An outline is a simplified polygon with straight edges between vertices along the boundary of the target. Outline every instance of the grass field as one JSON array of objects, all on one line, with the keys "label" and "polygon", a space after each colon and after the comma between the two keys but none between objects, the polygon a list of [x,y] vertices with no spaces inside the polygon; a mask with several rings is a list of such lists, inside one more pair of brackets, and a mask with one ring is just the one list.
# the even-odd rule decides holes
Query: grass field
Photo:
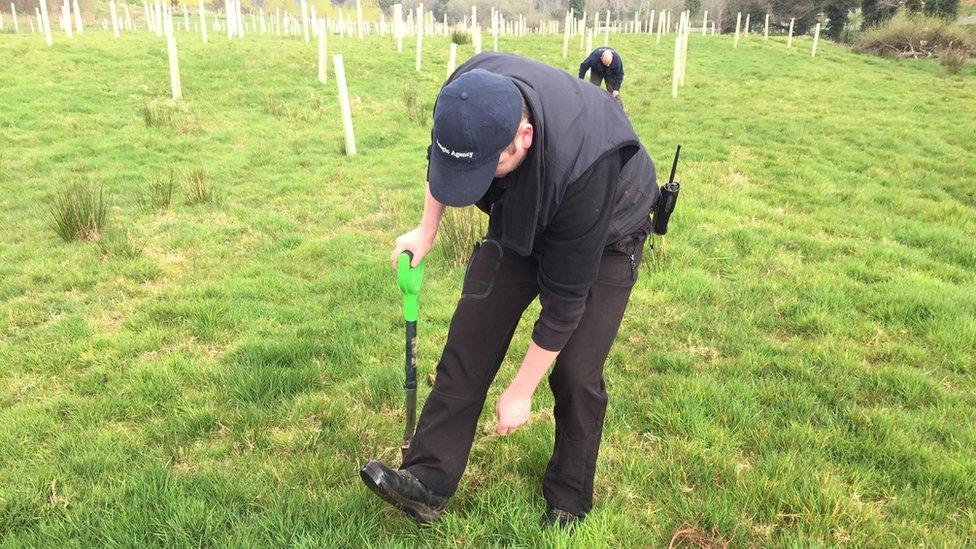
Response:
[{"label": "grass field", "polygon": [[[551,394],[540,386],[529,423],[508,439],[490,434],[494,399],[515,371],[538,308],[530,308],[489,400],[468,470],[444,522],[421,529],[382,504],[361,485],[356,469],[372,456],[395,462],[402,425],[400,300],[387,261],[392,239],[419,220],[431,106],[446,69],[447,39],[426,39],[424,71],[414,73],[412,45],[399,58],[388,40],[331,38],[330,51],[344,53],[360,155],[344,158],[334,79],[317,85],[315,44],[255,34],[231,43],[214,32],[207,47],[191,34],[178,34],[185,101],[169,102],[165,41],[143,34],[89,33],[46,49],[39,35],[0,35],[0,546],[284,545],[313,546],[663,546],[682,528],[737,545],[972,545],[976,527],[976,67],[946,78],[935,61],[897,62],[848,52],[823,40],[814,59],[806,36],[787,52],[784,38],[749,38],[733,50],[731,37],[690,37],[686,85],[677,101],[669,98],[673,38],[612,37],[625,60],[624,106],[663,173],[677,143],[683,144],[682,197],[668,237],[648,259],[606,370],[611,399],[596,481],[597,505],[584,526],[572,534],[542,531],[537,524],[545,506],[538,486],[552,445]],[[109,225],[100,242],[63,243],[51,227],[50,201],[68,183],[102,183],[112,197]],[[421,308],[421,378],[433,371],[464,274],[439,250],[430,257]],[[147,207],[147,191],[194,170],[217,197],[195,204],[177,187],[170,209]],[[561,60],[561,37],[502,38],[499,46],[574,71],[579,54]],[[421,103],[412,115],[403,98],[413,93]]]}]

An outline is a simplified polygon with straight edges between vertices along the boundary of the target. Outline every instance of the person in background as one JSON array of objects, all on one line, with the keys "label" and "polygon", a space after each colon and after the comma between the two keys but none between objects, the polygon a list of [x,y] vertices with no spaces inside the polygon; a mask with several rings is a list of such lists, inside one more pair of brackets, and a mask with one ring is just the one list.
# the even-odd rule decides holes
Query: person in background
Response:
[{"label": "person in background", "polygon": [[619,54],[611,48],[602,47],[594,50],[580,65],[579,77],[581,80],[589,69],[590,73],[590,82],[598,86],[604,84],[614,98],[618,98],[624,75],[623,63]]}]

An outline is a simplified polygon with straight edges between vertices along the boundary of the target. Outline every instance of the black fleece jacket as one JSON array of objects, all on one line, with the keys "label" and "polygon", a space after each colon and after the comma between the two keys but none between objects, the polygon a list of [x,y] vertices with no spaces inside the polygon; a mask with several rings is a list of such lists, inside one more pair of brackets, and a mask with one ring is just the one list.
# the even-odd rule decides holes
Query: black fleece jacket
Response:
[{"label": "black fleece jacket", "polygon": [[[579,78],[583,78],[587,70],[590,70],[592,74],[597,74],[603,77],[609,84],[611,89],[618,91],[620,90],[624,76],[624,70],[622,60],[618,53],[610,48],[604,47],[596,48],[580,65],[579,72]],[[610,66],[605,66],[600,58],[605,50],[610,50],[613,54],[613,60]]]},{"label": "black fleece jacket", "polygon": [[505,248],[505,252],[539,259],[539,283],[542,311],[533,331],[533,342],[549,351],[561,350],[575,330],[584,311],[588,293],[596,277],[604,248],[646,225],[648,214],[657,194],[653,165],[619,104],[604,91],[550,66],[513,55],[487,52],[474,57],[459,68],[450,79],[478,67],[512,78],[526,100],[535,130],[532,145],[518,170],[496,183],[476,205],[490,214],[489,231]]},{"label": "black fleece jacket", "polygon": [[[545,230],[535,238],[532,255],[539,260],[540,300],[543,310],[533,329],[532,340],[542,348],[553,351],[561,350],[576,329],[585,309],[585,299],[598,274],[602,253],[608,245],[609,226],[614,209],[615,196],[622,165],[622,153],[616,150],[595,163],[567,191],[556,213]],[[505,188],[531,176],[532,158],[505,178],[494,182],[486,198],[491,204],[490,236],[497,238],[498,224],[503,215]]]}]

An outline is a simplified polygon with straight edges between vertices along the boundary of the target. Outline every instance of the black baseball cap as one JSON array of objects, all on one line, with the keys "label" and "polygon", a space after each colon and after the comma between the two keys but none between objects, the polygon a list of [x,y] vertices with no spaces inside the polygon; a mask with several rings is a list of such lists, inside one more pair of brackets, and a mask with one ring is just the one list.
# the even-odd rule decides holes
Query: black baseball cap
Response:
[{"label": "black baseball cap", "polygon": [[449,206],[467,206],[479,200],[489,189],[501,154],[512,142],[520,124],[524,99],[512,79],[480,69],[474,69],[461,75],[442,89],[438,96],[435,109],[428,170],[429,191],[437,201]]}]

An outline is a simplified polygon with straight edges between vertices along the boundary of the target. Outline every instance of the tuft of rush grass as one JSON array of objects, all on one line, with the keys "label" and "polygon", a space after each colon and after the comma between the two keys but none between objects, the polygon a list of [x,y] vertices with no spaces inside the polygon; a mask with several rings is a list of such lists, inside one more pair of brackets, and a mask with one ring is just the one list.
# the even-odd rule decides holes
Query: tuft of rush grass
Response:
[{"label": "tuft of rush grass", "polygon": [[278,117],[286,117],[290,115],[291,110],[288,103],[286,103],[283,99],[269,95],[264,97],[264,110],[267,114]]},{"label": "tuft of rush grass", "polygon": [[176,128],[184,132],[189,129],[191,122],[191,116],[185,103],[172,100],[168,98],[152,98],[144,101],[141,108],[141,111],[146,127],[171,127]]},{"label": "tuft of rush grass", "polygon": [[412,81],[406,81],[403,91],[403,102],[407,112],[407,118],[419,124],[425,125],[427,122],[429,111],[420,97],[420,93],[417,86]]},{"label": "tuft of rush grass", "polygon": [[184,172],[181,176],[181,184],[187,203],[192,204],[208,204],[218,202],[220,197],[213,188],[210,178],[205,170],[198,168]]},{"label": "tuft of rush grass", "polygon": [[54,230],[66,243],[75,240],[93,241],[98,239],[105,227],[110,206],[110,197],[106,195],[102,186],[84,182],[76,182],[67,185],[56,193],[51,201],[50,213]]},{"label": "tuft of rush grass", "polygon": [[138,256],[142,251],[140,247],[132,241],[129,231],[124,229],[119,230],[108,230],[97,242],[98,248],[104,256],[130,259]]},{"label": "tuft of rush grass", "polygon": [[453,30],[451,33],[451,42],[458,45],[468,45],[471,41],[471,36],[468,32],[460,30]]},{"label": "tuft of rush grass", "polygon": [[140,199],[142,206],[147,210],[166,210],[170,209],[177,186],[176,178],[172,168],[165,176],[157,174],[153,174],[150,179],[146,189]]},{"label": "tuft of rush grass", "polygon": [[484,237],[487,230],[487,217],[473,205],[462,208],[446,208],[441,223],[437,239],[437,246],[442,250],[445,263],[453,267],[460,267],[465,265],[471,256],[472,247]]},{"label": "tuft of rush grass", "polygon": [[[420,220],[430,126],[404,117],[403,81],[415,80],[420,101],[432,103],[446,70],[450,37],[425,38],[423,72],[415,72],[412,49],[398,56],[390,37],[330,38],[330,48],[345,57],[359,152],[354,158],[340,155],[343,134],[335,88],[316,82],[316,48],[299,39],[253,33],[232,42],[177,31],[188,125],[147,125],[139,113],[144,103],[169,101],[165,42],[140,31],[119,38],[95,29],[47,48],[36,33],[0,36],[0,445],[0,537],[9,546],[272,546],[291,545],[392,546],[660,547],[674,538],[762,546],[965,546],[976,532],[976,190],[976,66],[945,79],[937,60],[889,60],[820,42],[816,59],[809,56],[810,38],[746,38],[733,50],[731,36],[689,36],[686,86],[670,99],[671,37],[657,45],[647,35],[610,35],[628,66],[621,102],[662,173],[680,142],[682,194],[661,254],[641,274],[604,373],[610,399],[598,464],[593,512],[575,533],[543,531],[537,523],[546,506],[538,488],[553,446],[552,397],[542,383],[528,424],[508,438],[492,435],[493,405],[520,363],[539,304],[530,306],[489,396],[465,475],[442,523],[422,529],[403,518],[362,487],[356,469],[375,456],[396,465],[402,426],[402,303],[388,264],[392,240]],[[126,227],[138,254],[106,254],[96,245],[65,244],[36,211],[66,175],[86,174],[112,194],[111,227]],[[428,261],[419,322],[419,376],[433,372],[458,298],[463,268],[450,265],[440,244]],[[179,200],[163,213],[139,207],[152,176],[202,167],[222,198],[221,208],[198,207]],[[501,37],[498,46],[574,72],[581,50],[562,60],[562,36]],[[463,44],[459,62],[474,52]]]}]

